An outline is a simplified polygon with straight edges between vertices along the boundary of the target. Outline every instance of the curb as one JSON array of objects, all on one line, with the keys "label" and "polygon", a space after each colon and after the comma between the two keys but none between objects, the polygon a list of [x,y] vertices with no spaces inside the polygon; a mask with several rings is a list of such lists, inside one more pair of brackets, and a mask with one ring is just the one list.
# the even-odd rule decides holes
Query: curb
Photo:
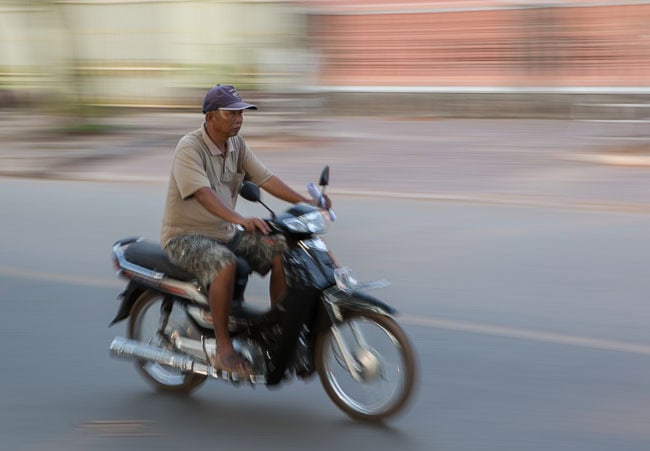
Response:
[{"label": "curb", "polygon": [[572,156],[566,157],[567,160],[571,160],[589,163],[593,163],[618,166],[650,167],[650,155],[633,155],[599,154],[592,154],[587,153],[583,154],[576,154]]}]

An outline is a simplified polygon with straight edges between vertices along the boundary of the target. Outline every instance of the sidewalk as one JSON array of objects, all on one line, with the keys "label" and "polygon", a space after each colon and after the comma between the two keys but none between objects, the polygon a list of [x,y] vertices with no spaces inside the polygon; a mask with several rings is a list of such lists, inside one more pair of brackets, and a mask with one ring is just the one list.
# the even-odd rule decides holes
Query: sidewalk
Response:
[{"label": "sidewalk", "polygon": [[[301,189],[316,177],[324,165],[330,165],[332,183],[328,192],[341,195],[408,198],[438,201],[470,202],[650,212],[650,135],[647,124],[556,120],[502,120],[446,119],[407,117],[312,117],[251,112],[246,117],[242,135],[266,164],[292,186]],[[94,135],[65,135],[53,132],[62,127],[44,116],[35,117],[0,111],[0,176],[138,183],[167,183],[174,147],[183,134],[198,127],[202,121],[201,114],[170,112],[145,112],[102,120],[102,125],[112,127],[110,133]]]},{"label": "sidewalk", "polygon": [[[90,119],[86,121],[104,131],[98,133],[64,132],[71,128],[81,129],[80,124],[72,123],[70,119],[57,116],[37,116],[20,111],[5,111],[0,112],[0,176],[50,178],[70,178],[69,170],[85,164],[93,164],[135,156],[156,153],[165,154],[167,159],[182,135],[199,127],[203,119],[202,114],[177,112],[152,112],[136,113],[110,118]],[[306,120],[283,115],[257,113],[246,118],[246,135],[253,139],[277,133],[278,129],[282,130],[281,135],[299,136]]]}]

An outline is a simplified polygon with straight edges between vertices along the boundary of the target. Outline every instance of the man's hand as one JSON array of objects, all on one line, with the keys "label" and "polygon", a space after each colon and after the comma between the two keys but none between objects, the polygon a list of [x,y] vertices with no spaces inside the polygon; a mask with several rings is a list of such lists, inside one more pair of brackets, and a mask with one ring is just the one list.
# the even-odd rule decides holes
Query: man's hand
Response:
[{"label": "man's hand", "polygon": [[242,226],[247,232],[252,233],[258,230],[264,234],[269,234],[271,231],[271,229],[267,222],[259,218],[243,218],[238,224]]},{"label": "man's hand", "polygon": [[325,200],[325,209],[329,210],[332,206],[332,202],[330,198],[327,194],[323,193],[322,195]]},{"label": "man's hand", "polygon": [[306,202],[308,203],[319,208],[328,210],[331,208],[332,204],[330,197],[326,194],[323,193],[322,195],[325,201],[325,207],[321,206],[319,201],[316,199],[310,199]]}]

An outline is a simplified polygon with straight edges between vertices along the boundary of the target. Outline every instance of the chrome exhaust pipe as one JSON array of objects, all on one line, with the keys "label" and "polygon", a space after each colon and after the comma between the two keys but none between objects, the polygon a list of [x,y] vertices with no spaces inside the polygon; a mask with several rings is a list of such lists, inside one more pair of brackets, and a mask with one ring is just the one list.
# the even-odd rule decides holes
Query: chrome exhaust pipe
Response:
[{"label": "chrome exhaust pipe", "polygon": [[198,362],[189,356],[173,352],[159,347],[153,346],[121,337],[115,337],[109,347],[112,355],[119,358],[142,360],[165,365],[185,372],[189,372],[198,374],[209,375],[211,367],[204,363]]},{"label": "chrome exhaust pipe", "polygon": [[234,382],[250,382],[251,384],[266,383],[266,377],[263,375],[251,375],[241,380],[236,373],[232,373],[217,370],[211,365],[196,360],[190,356],[178,353],[118,336],[114,338],[109,347],[112,356],[124,359],[142,360],[168,366],[182,371],[197,374],[206,375],[218,379],[228,380]]}]

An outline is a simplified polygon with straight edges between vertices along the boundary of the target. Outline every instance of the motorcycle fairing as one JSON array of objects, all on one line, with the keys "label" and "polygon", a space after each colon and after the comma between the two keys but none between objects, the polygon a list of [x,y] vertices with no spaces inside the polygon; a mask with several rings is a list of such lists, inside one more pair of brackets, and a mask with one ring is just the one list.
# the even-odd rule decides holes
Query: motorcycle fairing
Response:
[{"label": "motorcycle fairing", "polygon": [[308,249],[300,245],[292,246],[292,247],[284,253],[282,257],[285,269],[285,278],[289,287],[312,288],[318,290],[323,290],[331,286],[335,283],[334,274],[335,265],[327,252],[314,249]]}]

